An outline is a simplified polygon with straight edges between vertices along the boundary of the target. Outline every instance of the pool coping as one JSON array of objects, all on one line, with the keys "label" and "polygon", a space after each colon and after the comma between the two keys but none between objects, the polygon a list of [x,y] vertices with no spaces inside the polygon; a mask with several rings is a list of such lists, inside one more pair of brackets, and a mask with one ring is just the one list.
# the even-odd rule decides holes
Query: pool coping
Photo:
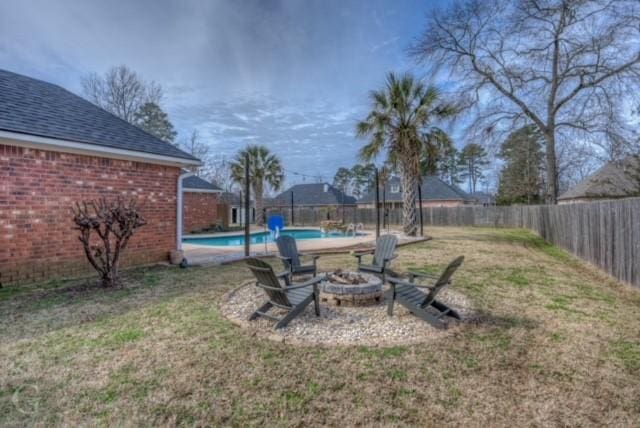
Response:
[{"label": "pool coping", "polygon": [[[365,230],[366,235],[354,238],[333,238],[298,240],[298,248],[300,252],[317,255],[326,254],[341,254],[372,249],[375,245],[375,231]],[[191,265],[206,265],[235,263],[244,260],[244,246],[212,246],[192,244],[183,244],[184,254]],[[251,244],[250,255],[254,257],[270,257],[278,253],[277,247],[275,243],[262,244]],[[401,247],[431,240],[430,236],[408,238],[398,233],[394,233],[400,239],[396,247]]]},{"label": "pool coping", "polygon": [[[370,240],[374,232],[364,230],[360,230],[356,236],[315,238],[307,239],[296,239],[300,251],[314,251],[334,248],[349,247]],[[207,250],[218,255],[244,251],[244,244],[240,245],[232,245],[222,246],[192,243],[187,243],[183,242],[182,247],[185,252],[189,252],[192,250]],[[224,232],[226,233],[199,235],[195,237],[192,235],[183,237],[183,239],[196,239],[200,238],[204,239],[229,236],[243,236],[236,233],[238,232]],[[251,244],[251,248],[258,248],[262,251],[267,252],[271,252],[278,251],[275,242]],[[306,228],[300,227],[295,227],[287,230],[313,230],[320,231],[321,229],[317,227],[310,227]],[[255,230],[250,233],[256,233]]]}]

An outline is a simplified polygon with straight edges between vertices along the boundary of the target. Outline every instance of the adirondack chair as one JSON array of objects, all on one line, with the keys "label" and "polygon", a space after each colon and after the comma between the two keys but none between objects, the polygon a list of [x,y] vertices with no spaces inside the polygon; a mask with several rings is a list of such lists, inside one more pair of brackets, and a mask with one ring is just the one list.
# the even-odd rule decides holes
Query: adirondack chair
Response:
[{"label": "adirondack chair", "polygon": [[[297,316],[313,301],[315,304],[315,312],[318,317],[320,313],[318,283],[323,280],[323,277],[315,277],[303,283],[298,284],[290,283],[288,277],[290,272],[284,272],[278,275],[276,275],[271,266],[263,261],[255,258],[249,258],[247,261],[248,266],[256,278],[256,286],[263,289],[269,299],[257,309],[248,319],[253,321],[259,317],[264,317],[277,321],[273,329],[283,328],[292,320]],[[289,311],[284,317],[280,318],[266,313],[274,307]],[[284,284],[280,281],[283,280]]]},{"label": "adirondack chair", "polygon": [[[384,294],[388,301],[388,315],[392,317],[394,302],[396,301],[415,315],[437,328],[446,329],[449,324],[442,318],[448,316],[453,318],[460,319],[460,315],[455,311],[436,299],[439,292],[444,288],[451,283],[451,278],[455,271],[459,268],[465,258],[461,256],[451,262],[439,277],[426,274],[416,273],[411,272],[409,275],[409,281],[393,277],[388,278],[391,288]],[[420,277],[435,279],[434,285],[420,285],[415,283],[415,279]],[[420,288],[429,289],[428,293],[421,291]]]},{"label": "adirondack chair", "polygon": [[[301,253],[298,252],[295,239],[291,236],[281,235],[276,240],[277,245],[280,255],[276,257],[282,260],[285,270],[291,273],[292,278],[294,275],[311,274],[315,277],[317,272],[317,260],[320,256]],[[312,263],[303,265],[300,258],[304,256],[312,257]]]},{"label": "adirondack chair", "polygon": [[[354,255],[358,260],[358,271],[372,273],[382,277],[383,281],[385,280],[385,273],[387,272],[389,262],[398,256],[394,253],[397,243],[397,238],[393,235],[383,235],[377,239],[375,250],[364,251],[355,253]],[[366,264],[362,262],[362,256],[373,254],[373,258],[371,264]]]}]

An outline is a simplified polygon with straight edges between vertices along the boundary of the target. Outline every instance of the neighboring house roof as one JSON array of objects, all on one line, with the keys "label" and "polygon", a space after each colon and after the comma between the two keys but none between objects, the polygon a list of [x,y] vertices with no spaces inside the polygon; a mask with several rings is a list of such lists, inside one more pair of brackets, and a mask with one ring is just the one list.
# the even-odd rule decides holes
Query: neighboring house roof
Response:
[{"label": "neighboring house roof", "polygon": [[221,193],[222,189],[212,183],[197,176],[189,176],[183,180],[183,189],[186,191],[200,191]]},{"label": "neighboring house roof", "polygon": [[494,204],[495,202],[495,196],[489,193],[477,191],[469,194],[470,198],[481,204]]},{"label": "neighboring house roof", "polygon": [[[241,196],[240,193],[227,192],[223,192],[222,194],[221,192],[220,198],[221,202],[228,204],[232,206],[239,206],[244,205],[244,200],[241,200]],[[252,198],[250,202],[251,206],[255,205],[254,204],[254,202]]]},{"label": "neighboring house roof", "polygon": [[186,164],[199,164],[198,159],[170,144],[165,142],[57,85],[28,77],[0,69],[0,131],[28,135],[34,137],[42,137],[115,149],[144,153],[181,160]]},{"label": "neighboring house roof", "polygon": [[629,156],[622,160],[609,162],[604,165],[593,174],[577,184],[559,197],[558,200],[584,199],[602,199],[627,197],[640,195],[640,156]]},{"label": "neighboring house roof", "polygon": [[312,183],[308,184],[301,184],[295,185],[269,200],[265,201],[265,206],[289,206],[291,203],[291,194],[293,191],[293,201],[294,205],[353,205],[357,202],[354,197],[346,195],[342,191],[327,183]]},{"label": "neighboring house roof", "polygon": [[[422,178],[421,195],[423,201],[473,201],[473,198],[456,186],[450,185],[436,176],[426,176]],[[400,179],[397,177],[391,177],[385,184],[385,202],[402,202],[402,191]],[[375,202],[375,192],[371,191],[358,200],[358,204],[370,204]],[[382,191],[379,194],[380,201],[382,201]]]}]

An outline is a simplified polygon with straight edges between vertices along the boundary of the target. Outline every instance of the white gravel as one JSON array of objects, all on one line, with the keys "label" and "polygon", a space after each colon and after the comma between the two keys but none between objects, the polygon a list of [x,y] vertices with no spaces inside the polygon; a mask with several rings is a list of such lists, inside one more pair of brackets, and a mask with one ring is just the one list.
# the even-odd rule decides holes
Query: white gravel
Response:
[{"label": "white gravel", "polygon": [[[397,303],[394,307],[394,317],[387,316],[387,306],[384,302],[373,306],[357,307],[338,307],[321,303],[321,317],[316,317],[312,303],[284,329],[273,330],[274,321],[263,318],[253,321],[247,321],[250,314],[267,299],[262,290],[249,283],[227,294],[220,305],[223,315],[238,325],[249,330],[254,334],[276,340],[296,344],[353,345],[387,346],[433,341],[452,334],[459,328],[459,324],[473,320],[477,315],[469,299],[458,291],[445,289],[440,293],[439,299],[459,312],[463,322],[448,318],[451,322],[449,330],[438,330],[410,313]],[[272,314],[280,316],[285,312],[272,309]]]}]

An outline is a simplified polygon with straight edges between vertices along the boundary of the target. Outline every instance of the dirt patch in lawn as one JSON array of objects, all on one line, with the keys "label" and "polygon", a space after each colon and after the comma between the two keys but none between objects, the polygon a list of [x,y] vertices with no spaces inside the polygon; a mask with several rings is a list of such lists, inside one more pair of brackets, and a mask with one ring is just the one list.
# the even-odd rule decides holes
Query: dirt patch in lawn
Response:
[{"label": "dirt patch in lawn", "polygon": [[[263,291],[254,286],[251,281],[226,294],[221,300],[220,308],[222,314],[235,324],[253,334],[280,342],[295,345],[321,345],[325,346],[348,345],[387,346],[405,345],[435,341],[454,334],[464,325],[477,320],[478,315],[469,299],[461,292],[445,289],[439,294],[439,299],[458,312],[463,317],[461,321],[447,317],[450,325],[447,330],[437,329],[412,314],[400,305],[394,305],[394,316],[387,316],[387,305],[384,301],[372,305],[353,307],[321,304],[320,316],[316,316],[312,303],[285,328],[273,330],[275,321],[263,318],[247,321],[250,315],[266,301]],[[279,317],[284,315],[285,311],[272,309],[270,314]]]}]

